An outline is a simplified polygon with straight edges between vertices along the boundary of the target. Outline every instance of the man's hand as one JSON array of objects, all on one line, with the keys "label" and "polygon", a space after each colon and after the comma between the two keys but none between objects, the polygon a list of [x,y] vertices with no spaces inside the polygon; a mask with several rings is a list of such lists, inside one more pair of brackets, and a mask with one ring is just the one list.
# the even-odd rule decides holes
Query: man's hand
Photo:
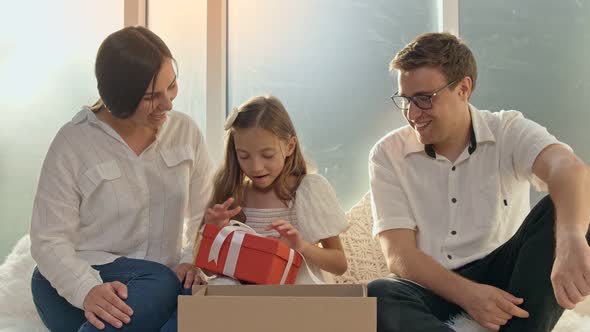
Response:
[{"label": "man's hand", "polygon": [[229,225],[229,220],[236,215],[241,211],[241,207],[239,206],[233,209],[228,210],[234,201],[235,200],[231,197],[221,204],[215,204],[212,208],[208,208],[205,215],[205,223],[215,224],[219,226],[224,227]]},{"label": "man's hand", "polygon": [[123,300],[127,298],[127,286],[120,282],[116,281],[112,282],[108,282],[93,287],[84,299],[83,304],[85,316],[87,321],[101,331],[105,326],[101,319],[117,328],[121,328],[123,323],[127,324],[131,321],[129,316],[133,315],[133,311]]},{"label": "man's hand", "polygon": [[555,257],[551,277],[555,297],[559,305],[566,309],[572,309],[590,293],[590,249],[585,237],[588,230],[588,223],[590,216],[590,209],[588,203],[590,196],[590,168],[569,149],[560,144],[552,144],[543,149],[537,157],[533,165],[533,173],[540,179],[547,184],[551,198],[555,207],[555,240]]},{"label": "man's hand", "polygon": [[556,256],[551,275],[551,279],[556,299],[559,305],[566,309],[573,309],[576,304],[584,300],[586,296],[590,294],[590,249],[583,232],[574,232],[567,234],[558,234],[556,249]]},{"label": "man's hand", "polygon": [[518,298],[498,288],[483,284],[476,284],[471,289],[466,296],[466,300],[459,304],[467,313],[483,327],[496,331],[513,317],[527,318],[530,314],[518,306],[524,302],[522,298]]},{"label": "man's hand", "polygon": [[175,268],[175,272],[179,280],[183,285],[184,288],[192,288],[193,284],[194,285],[206,284],[206,279],[204,275],[199,268],[192,264],[186,263],[182,263]]}]

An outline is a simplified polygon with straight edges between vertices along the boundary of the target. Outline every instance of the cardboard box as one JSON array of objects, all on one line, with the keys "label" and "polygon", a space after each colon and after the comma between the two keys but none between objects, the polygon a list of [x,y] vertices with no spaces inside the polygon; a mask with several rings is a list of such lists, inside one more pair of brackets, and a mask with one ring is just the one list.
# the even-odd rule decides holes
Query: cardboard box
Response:
[{"label": "cardboard box", "polygon": [[[268,238],[246,233],[239,234],[240,238],[239,252],[232,250],[232,240],[239,235],[235,232],[228,235],[221,246],[217,262],[209,260],[209,255],[215,239],[222,228],[208,223],[204,229],[198,253],[194,264],[203,269],[226,275],[241,280],[257,284],[281,284],[285,270],[289,266],[290,267],[283,284],[294,284],[302,259],[299,253],[293,251],[286,245],[276,239]],[[232,273],[228,274],[226,263],[231,257],[235,260],[231,269]],[[289,265],[289,255],[293,256]]]},{"label": "cardboard box", "polygon": [[193,286],[193,296],[178,296],[178,332],[199,332],[203,331],[220,332],[370,332],[376,331],[376,299],[367,297],[365,285],[243,285],[239,286]]}]

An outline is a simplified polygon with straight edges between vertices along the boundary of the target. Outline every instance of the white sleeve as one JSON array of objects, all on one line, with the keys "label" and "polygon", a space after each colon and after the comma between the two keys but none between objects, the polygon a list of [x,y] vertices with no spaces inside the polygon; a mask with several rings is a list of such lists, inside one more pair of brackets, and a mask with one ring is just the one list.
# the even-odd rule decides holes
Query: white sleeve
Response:
[{"label": "white sleeve", "polygon": [[402,187],[393,163],[387,156],[382,146],[378,145],[371,151],[369,159],[369,171],[372,213],[373,215],[373,237],[386,230],[395,229],[416,229],[416,223],[406,195]]},{"label": "white sleeve", "polygon": [[46,278],[62,297],[79,309],[83,309],[83,302],[90,289],[103,283],[98,271],[94,270],[87,262],[77,257],[75,250],[75,244],[78,240],[78,232],[80,220],[79,211],[81,196],[77,188],[76,173],[77,162],[70,156],[72,151],[70,143],[60,131],[52,143],[43,164],[34,203],[30,230],[31,244],[31,253],[38,266],[39,271]]},{"label": "white sleeve", "polygon": [[189,187],[189,199],[188,210],[186,213],[186,221],[184,237],[186,245],[182,250],[180,263],[194,263],[193,250],[196,235],[201,223],[208,202],[212,193],[212,185],[214,166],[203,137],[200,131],[195,124],[197,140],[195,150],[195,156]]},{"label": "white sleeve", "polygon": [[296,192],[295,205],[297,218],[302,236],[305,240],[311,243],[316,243],[323,239],[336,236],[346,231],[348,227],[347,219],[341,206],[333,189],[326,179],[320,175],[316,174],[308,174],[304,178]]},{"label": "white sleeve", "polygon": [[561,142],[554,136],[549,133],[546,128],[524,117],[520,112],[512,111],[503,111],[501,113],[503,120],[503,134],[502,138],[507,148],[505,153],[508,153],[515,172],[518,178],[528,180],[538,191],[547,191],[547,186],[544,182],[534,175],[533,170],[534,163],[539,154],[548,146],[554,144],[560,144],[572,151],[571,147]]}]

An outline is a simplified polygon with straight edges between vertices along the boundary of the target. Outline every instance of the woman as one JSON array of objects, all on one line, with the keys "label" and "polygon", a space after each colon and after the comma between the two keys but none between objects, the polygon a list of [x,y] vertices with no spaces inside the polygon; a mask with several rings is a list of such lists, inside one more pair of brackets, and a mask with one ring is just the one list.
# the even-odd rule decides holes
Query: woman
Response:
[{"label": "woman", "polygon": [[86,331],[105,330],[159,331],[161,327],[174,322],[177,299],[182,290],[200,282],[199,271],[192,265],[191,242],[183,247],[183,230],[186,239],[193,239],[211,191],[212,164],[199,128],[187,115],[171,111],[172,103],[178,92],[174,60],[169,49],[159,37],[143,27],[127,27],[108,36],[99,48],[95,68],[100,99],[93,107],[85,107],[60,129],[50,147],[43,165],[35,199],[31,228],[31,252],[38,265],[32,277],[33,300],[43,321],[51,331]]}]

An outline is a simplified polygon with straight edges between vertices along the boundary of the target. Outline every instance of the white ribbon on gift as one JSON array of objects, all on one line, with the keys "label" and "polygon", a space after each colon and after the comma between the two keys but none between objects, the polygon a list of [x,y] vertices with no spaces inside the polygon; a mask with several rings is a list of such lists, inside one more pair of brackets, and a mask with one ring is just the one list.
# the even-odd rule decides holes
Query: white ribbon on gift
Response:
[{"label": "white ribbon on gift", "polygon": [[[223,270],[223,274],[233,278],[237,264],[237,262],[245,234],[263,237],[254,230],[245,224],[238,221],[232,220],[229,226],[222,228],[215,238],[211,247],[208,258],[209,262],[213,261],[217,264],[221,248],[227,237],[231,234],[233,234]],[[280,283],[282,286],[285,282],[291,269],[295,254],[294,250],[290,249],[288,261],[281,277]]]},{"label": "white ribbon on gift", "polygon": [[218,233],[214,240],[209,253],[208,260],[209,262],[213,261],[217,264],[219,258],[219,254],[222,246],[225,240],[228,236],[234,232],[238,231],[258,236],[260,236],[255,230],[245,224],[234,220],[230,220],[230,225],[222,228]]},{"label": "white ribbon on gift", "polygon": [[[237,264],[237,260],[239,255],[245,234],[250,234],[255,236],[264,237],[244,223],[235,220],[231,220],[230,225],[222,228],[215,238],[209,252],[208,260],[209,262],[213,261],[217,264],[222,245],[230,234],[234,233],[232,239],[230,242],[230,246],[222,274],[233,278]],[[290,248],[288,261],[281,277],[280,284],[284,284],[289,273],[295,256],[296,251]],[[309,274],[313,282],[317,284],[324,284],[310,269],[306,261],[304,256],[299,253],[301,256]]]}]

